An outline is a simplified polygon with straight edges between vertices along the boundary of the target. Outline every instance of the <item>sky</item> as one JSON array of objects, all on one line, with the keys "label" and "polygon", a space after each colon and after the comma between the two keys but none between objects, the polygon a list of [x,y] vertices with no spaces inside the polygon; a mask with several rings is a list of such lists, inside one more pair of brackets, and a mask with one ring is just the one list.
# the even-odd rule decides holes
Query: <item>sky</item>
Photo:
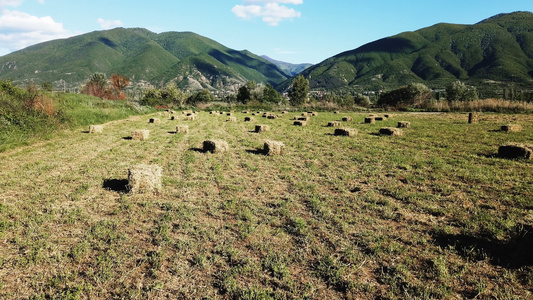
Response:
[{"label": "sky", "polygon": [[0,0],[0,56],[41,42],[74,36],[94,31],[123,27],[127,28],[142,27],[157,33],[172,31],[190,31],[214,40],[234,50],[248,50],[257,55],[266,55],[277,60],[293,63],[317,63],[342,52],[354,49],[372,41],[407,31],[413,31],[439,23],[473,24],[497,14],[518,11],[533,11],[533,0],[413,0],[407,1],[391,0],[214,0],[5,0]]}]

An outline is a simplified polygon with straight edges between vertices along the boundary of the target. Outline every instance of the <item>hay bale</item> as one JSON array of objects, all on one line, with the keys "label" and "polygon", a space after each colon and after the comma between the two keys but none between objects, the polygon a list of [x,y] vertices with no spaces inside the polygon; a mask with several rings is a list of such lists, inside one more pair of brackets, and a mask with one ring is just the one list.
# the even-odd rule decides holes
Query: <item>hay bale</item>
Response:
[{"label": "hay bale", "polygon": [[301,115],[301,116],[305,116],[304,117],[309,115],[309,113],[305,112],[304,111]]},{"label": "hay bale", "polygon": [[267,118],[270,119],[277,119],[278,117],[278,116],[271,114],[272,115],[268,115]]},{"label": "hay bale", "polygon": [[162,168],[157,165],[151,165],[139,164],[129,169],[128,182],[127,188],[130,193],[144,193],[158,191],[161,189]]},{"label": "hay bale", "polygon": [[335,129],[334,135],[337,136],[345,136],[352,137],[356,135],[357,134],[357,130],[356,129],[346,128],[337,128],[339,129]]},{"label": "hay bale", "polygon": [[385,118],[381,116],[377,116],[373,118],[376,120],[374,121],[384,121],[385,119]]},{"label": "hay bale", "polygon": [[297,120],[300,121],[304,121],[306,122],[310,120],[310,117],[306,116],[302,116],[304,117],[298,117]]},{"label": "hay bale", "polygon": [[187,119],[185,120],[192,121],[197,119],[197,115],[193,114],[189,115],[185,118]]},{"label": "hay bale", "polygon": [[178,117],[177,116],[173,116],[172,115],[171,120],[178,120]]},{"label": "hay bale", "polygon": [[375,117],[367,117],[364,119],[364,123],[369,124],[374,124],[375,122]]},{"label": "hay bale", "polygon": [[298,121],[294,121],[293,125],[298,126],[305,126],[307,125],[307,121],[301,120],[296,120]]},{"label": "hay bale", "polygon": [[469,113],[468,122],[469,124],[473,124],[478,123],[479,118],[479,114],[477,113],[471,112]]},{"label": "hay bale", "polygon": [[341,112],[337,111],[334,111],[334,114],[339,114]]},{"label": "hay bale", "polygon": [[503,145],[499,147],[498,152],[498,156],[503,158],[518,159],[531,159],[533,155],[532,156],[533,150],[533,145],[529,145],[514,143],[508,143],[510,144]]},{"label": "hay bale", "polygon": [[161,122],[162,121],[158,118],[150,118],[149,123],[156,124],[160,124]]},{"label": "hay bale", "polygon": [[267,125],[256,125],[255,127],[255,131],[256,133],[265,132],[270,130],[270,127]]},{"label": "hay bale", "polygon": [[400,128],[410,128],[411,124],[410,122],[404,121],[399,121],[397,127]]},{"label": "hay bale", "polygon": [[229,150],[229,146],[227,142],[222,140],[207,140],[203,142],[203,150],[206,152],[219,153],[226,152]]},{"label": "hay bale", "polygon": [[384,127],[380,129],[379,134],[383,135],[396,136],[402,136],[403,134],[402,130],[397,128],[389,127]]},{"label": "hay bale", "polygon": [[176,126],[176,133],[180,133],[187,134],[189,133],[189,126],[187,125],[180,125]]},{"label": "hay bale", "polygon": [[391,114],[384,114],[384,117],[387,118],[391,118],[394,116]]},{"label": "hay bale", "polygon": [[90,125],[89,128],[89,133],[102,133],[103,131],[103,125]]},{"label": "hay bale", "polygon": [[311,116],[318,116],[318,113],[317,112],[313,112],[312,111]]},{"label": "hay bale", "polygon": [[282,114],[288,114],[290,112],[286,111],[282,111]]},{"label": "hay bale", "polygon": [[517,124],[509,124],[501,126],[501,131],[510,132],[518,132],[522,131],[522,126]]},{"label": "hay bale", "polygon": [[350,122],[353,121],[353,118],[349,116],[345,116],[347,117],[343,117],[342,120],[342,121],[346,122]]},{"label": "hay bale", "polygon": [[143,141],[149,138],[149,130],[133,130],[131,134],[131,138],[134,140],[138,140]]},{"label": "hay bale", "polygon": [[235,117],[229,117],[228,120],[228,122],[237,122],[237,118]]},{"label": "hay bale", "polygon": [[341,126],[341,122],[337,121],[330,121],[327,126],[330,127],[339,127]]},{"label": "hay bale", "polygon": [[244,121],[247,122],[255,121],[254,120],[254,118],[252,117],[245,117]]},{"label": "hay bale", "polygon": [[282,155],[285,149],[285,145],[281,142],[280,142],[268,140],[266,142],[265,140],[263,152],[266,155]]},{"label": "hay bale", "polygon": [[233,113],[229,112],[228,114],[227,112],[227,116],[233,116]]}]

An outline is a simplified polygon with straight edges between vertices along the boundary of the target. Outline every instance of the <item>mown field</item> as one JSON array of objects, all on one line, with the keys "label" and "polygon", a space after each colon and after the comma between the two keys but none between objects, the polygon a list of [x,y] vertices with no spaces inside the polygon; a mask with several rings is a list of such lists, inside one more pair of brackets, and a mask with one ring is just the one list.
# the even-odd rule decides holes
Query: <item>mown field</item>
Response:
[{"label": "mown field", "polygon": [[[430,299],[525,299],[533,297],[533,160],[510,160],[497,157],[498,147],[507,142],[533,143],[533,115],[482,114],[478,124],[467,124],[467,114],[399,114],[377,124],[363,124],[364,113],[318,113],[305,127],[292,126],[293,112],[272,121],[257,115],[254,122],[244,122],[245,113],[235,113],[238,123],[227,122],[228,116],[200,112],[197,121],[185,121],[181,113],[176,121],[161,115],[162,124],[149,124],[147,119],[158,115],[138,116],[106,124],[102,134],[90,134],[82,130],[69,130],[50,140],[0,153],[0,299],[168,299]],[[163,172],[163,187],[158,193],[138,194],[124,193],[129,168],[140,163],[161,165]],[[355,118],[352,122],[343,122],[343,126],[358,129],[357,137],[336,137],[327,123],[347,115]],[[205,139],[225,139],[231,149],[226,153],[204,153],[201,149]],[[384,126],[395,126],[399,120],[412,122],[401,137],[379,136],[377,131]],[[260,155],[265,140],[278,140],[287,146],[282,156]],[[150,129],[150,139],[142,141],[128,139],[134,129]],[[522,132],[507,133],[499,131],[501,124],[522,124]],[[255,124],[270,124],[270,132],[253,133]],[[189,134],[173,133],[177,124],[189,124]]]}]

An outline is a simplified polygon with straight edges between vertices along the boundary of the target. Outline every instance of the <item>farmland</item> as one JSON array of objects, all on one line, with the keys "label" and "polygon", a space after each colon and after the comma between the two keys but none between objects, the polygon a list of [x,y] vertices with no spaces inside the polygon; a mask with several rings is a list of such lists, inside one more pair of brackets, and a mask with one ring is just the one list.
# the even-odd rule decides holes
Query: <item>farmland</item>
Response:
[{"label": "farmland", "polygon": [[[481,114],[477,124],[468,124],[468,114],[450,113],[400,113],[370,125],[362,122],[369,114],[320,112],[303,126],[293,126],[293,118],[301,113],[291,112],[273,120],[256,115],[253,122],[243,122],[251,113],[234,113],[237,122],[228,122],[228,115],[200,112],[194,121],[179,112],[175,121],[161,113],[133,117],[104,124],[102,133],[89,134],[85,129],[70,129],[49,140],[0,153],[0,299],[160,299],[164,298],[217,299],[311,299],[480,298],[533,298],[533,160],[498,158],[498,146],[510,142],[533,144],[533,115]],[[156,193],[127,194],[128,169],[138,164],[157,165],[163,169],[162,188]],[[224,153],[203,152],[202,142],[210,139],[225,140],[230,148]],[[261,151],[266,140],[280,141],[286,146],[282,155],[266,156]],[[379,136],[380,127],[395,127],[400,120],[411,123],[401,136]],[[357,129],[356,136],[335,136],[330,121],[340,121],[342,127]],[[150,130],[149,138],[143,141],[130,139],[133,130]],[[521,132],[501,132],[501,125],[521,124]],[[270,126],[270,130],[258,133],[253,130],[258,123]],[[189,133],[175,133],[177,125],[189,125]],[[162,119],[160,124],[147,122],[154,117]],[[347,115],[354,120],[341,121]]]}]

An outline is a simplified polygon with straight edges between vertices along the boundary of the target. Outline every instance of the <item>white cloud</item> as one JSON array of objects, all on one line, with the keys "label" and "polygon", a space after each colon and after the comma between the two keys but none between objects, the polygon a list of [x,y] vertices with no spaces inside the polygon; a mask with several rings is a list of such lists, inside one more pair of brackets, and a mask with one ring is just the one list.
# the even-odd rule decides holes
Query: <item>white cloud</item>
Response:
[{"label": "white cloud", "polygon": [[292,19],[301,17],[301,13],[292,8],[290,8],[284,5],[278,3],[296,4],[294,5],[303,4],[303,0],[243,0],[247,4],[254,3],[265,4],[263,5],[237,5],[233,7],[232,11],[237,17],[249,20],[257,17],[261,17],[263,21],[272,26],[277,26],[282,21],[286,19]]},{"label": "white cloud", "polygon": [[279,3],[288,4],[292,4],[296,5],[303,4],[303,0],[244,0],[242,1],[246,4],[259,3]]},{"label": "white cloud", "polygon": [[18,5],[22,4],[23,0],[0,0],[0,9],[1,7],[12,6],[20,6]]},{"label": "white cloud", "polygon": [[[0,11],[0,43],[4,49],[8,49],[10,51],[18,50],[34,44],[55,39],[64,38],[70,35],[63,27],[63,24],[54,21],[50,16],[41,17],[33,16],[23,12],[4,9]],[[9,1],[4,1],[0,0],[2,5]]]},{"label": "white cloud", "polygon": [[119,20],[105,20],[101,18],[100,17],[97,21],[104,30],[120,27],[123,25],[121,21]]}]

